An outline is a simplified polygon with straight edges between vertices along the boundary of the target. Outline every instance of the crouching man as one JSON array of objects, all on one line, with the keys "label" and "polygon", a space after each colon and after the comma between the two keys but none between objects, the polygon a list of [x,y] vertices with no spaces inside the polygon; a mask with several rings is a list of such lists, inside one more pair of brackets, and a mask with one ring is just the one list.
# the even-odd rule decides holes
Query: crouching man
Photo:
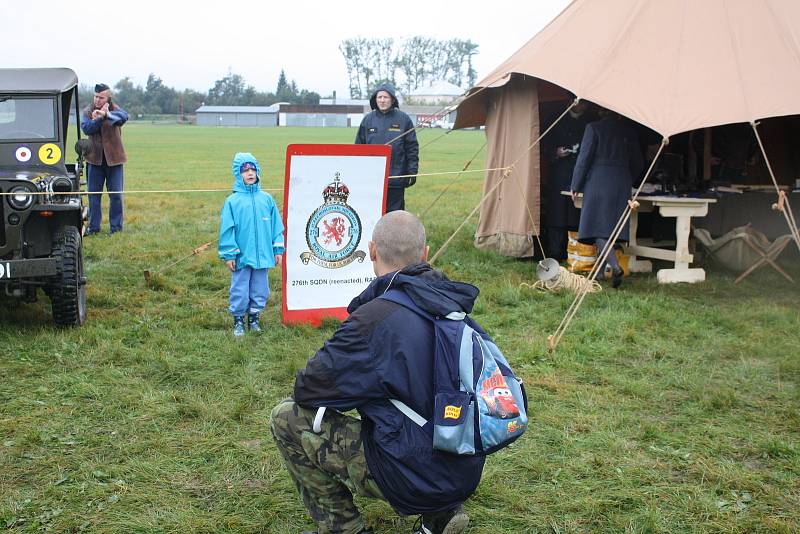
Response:
[{"label": "crouching man", "polygon": [[[469,520],[461,505],[479,484],[484,463],[483,456],[458,456],[434,450],[431,425],[419,426],[388,401],[395,398],[430,420],[434,411],[434,333],[432,323],[409,309],[379,297],[390,288],[404,291],[418,306],[435,316],[445,316],[452,312],[470,313],[479,291],[475,286],[450,280],[426,263],[428,252],[424,227],[415,216],[403,210],[387,213],[376,225],[368,248],[377,278],[347,307],[351,315],[297,375],[292,398],[279,403],[272,412],[271,429],[288,470],[320,534],[370,534],[353,502],[353,494],[387,500],[398,513],[421,516],[414,528],[414,534],[462,534]],[[328,407],[317,433],[313,429],[317,407]],[[360,419],[339,413],[354,409],[360,414]]]}]

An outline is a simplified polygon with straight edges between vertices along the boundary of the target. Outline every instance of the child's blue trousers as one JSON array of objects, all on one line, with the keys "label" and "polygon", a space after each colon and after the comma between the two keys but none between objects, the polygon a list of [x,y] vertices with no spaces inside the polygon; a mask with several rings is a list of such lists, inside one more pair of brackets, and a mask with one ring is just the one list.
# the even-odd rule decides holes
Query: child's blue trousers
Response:
[{"label": "child's blue trousers", "polygon": [[230,305],[229,309],[233,316],[243,316],[247,314],[256,315],[260,314],[266,304],[269,294],[268,269],[255,269],[246,266],[232,272],[230,295]]}]

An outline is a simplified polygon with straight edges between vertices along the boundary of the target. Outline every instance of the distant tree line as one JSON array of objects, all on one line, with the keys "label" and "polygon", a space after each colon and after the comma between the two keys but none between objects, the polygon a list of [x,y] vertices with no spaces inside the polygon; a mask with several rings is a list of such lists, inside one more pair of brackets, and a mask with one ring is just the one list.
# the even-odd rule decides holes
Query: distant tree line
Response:
[{"label": "distant tree line", "polygon": [[478,45],[469,40],[458,39],[442,40],[421,36],[417,36],[395,42],[393,38],[353,38],[342,41],[339,48],[344,57],[348,73],[350,94],[351,98],[366,98],[379,83],[390,82],[406,94],[422,86],[435,81],[444,80],[463,88],[473,86],[476,80],[476,72],[473,66],[473,58],[478,52]]},{"label": "distant tree line", "polygon": [[[318,104],[320,97],[318,93],[299,88],[293,79],[290,83],[282,69],[274,92],[261,92],[252,86],[247,84],[241,75],[230,72],[218,81],[206,92],[201,92],[191,89],[180,91],[165,85],[159,77],[151,73],[144,87],[134,84],[128,76],[120,80],[113,87],[113,100],[128,111],[133,119],[141,115],[166,114],[191,114],[203,104],[214,105],[266,106],[279,102],[286,102],[298,104]],[[93,87],[82,84],[79,91],[79,98],[82,106],[89,105],[93,96]]]}]

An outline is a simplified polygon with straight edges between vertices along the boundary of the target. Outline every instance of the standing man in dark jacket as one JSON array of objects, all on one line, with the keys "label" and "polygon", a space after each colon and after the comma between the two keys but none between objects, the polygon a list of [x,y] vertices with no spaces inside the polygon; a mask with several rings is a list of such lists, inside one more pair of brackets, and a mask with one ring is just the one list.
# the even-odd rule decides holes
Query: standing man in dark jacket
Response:
[{"label": "standing man in dark jacket", "polygon": [[549,179],[543,195],[545,236],[544,245],[546,255],[560,261],[567,259],[568,230],[577,230],[580,217],[580,213],[569,197],[560,193],[564,191],[569,191],[574,167],[576,162],[585,128],[590,121],[587,101],[579,101],[559,122],[545,138],[543,159],[549,164]]},{"label": "standing man in dark jacket", "polygon": [[[347,307],[351,315],[296,376],[293,399],[284,400],[272,412],[271,428],[277,444],[306,507],[318,527],[318,534],[340,533],[347,534],[370,533],[353,503],[353,493],[386,500],[401,514],[422,514],[416,534],[461,534],[469,522],[460,505],[478,487],[484,463],[483,456],[459,456],[434,450],[431,423],[434,406],[433,368],[435,338],[432,323],[399,304],[379,297],[390,288],[405,292],[415,304],[435,316],[445,316],[452,312],[470,313],[479,290],[472,285],[451,281],[426,263],[428,250],[423,226],[415,216],[402,210],[387,214],[376,224],[369,249],[377,278]],[[430,421],[422,428],[398,410],[388,399],[398,399]],[[317,429],[313,429],[319,407],[329,407]],[[340,412],[356,409],[360,415],[360,420]]]},{"label": "standing man in dark jacket", "polygon": [[404,209],[404,189],[415,184],[416,175],[418,171],[419,155],[419,147],[413,123],[408,115],[398,109],[399,106],[394,87],[385,82],[375,90],[370,99],[371,112],[365,116],[361,123],[355,140],[355,144],[391,144],[390,176],[405,176],[401,178],[389,178],[386,212]]},{"label": "standing man in dark jacket", "polygon": [[117,105],[111,102],[112,92],[108,85],[100,83],[96,85],[92,104],[84,109],[81,124],[81,128],[91,141],[91,151],[86,155],[88,191],[93,194],[89,194],[89,227],[85,235],[97,234],[100,230],[102,217],[102,202],[101,195],[104,184],[109,194],[109,214],[110,230],[111,234],[123,230],[123,200],[121,192],[124,186],[123,175],[123,165],[127,160],[122,141],[121,128],[128,119],[128,113]]},{"label": "standing man in dark jacket", "polygon": [[[643,168],[643,159],[636,132],[628,120],[609,110],[603,109],[599,111],[603,119],[587,125],[582,141],[571,184],[573,200],[579,193],[583,193],[583,204],[579,223],[578,240],[583,243],[596,244],[599,255],[610,237],[630,198],[634,180],[639,178]],[[622,281],[623,271],[613,251],[607,256],[607,263],[612,269],[613,287],[618,288]],[[618,236],[618,241],[629,241],[629,226],[627,222]]]}]

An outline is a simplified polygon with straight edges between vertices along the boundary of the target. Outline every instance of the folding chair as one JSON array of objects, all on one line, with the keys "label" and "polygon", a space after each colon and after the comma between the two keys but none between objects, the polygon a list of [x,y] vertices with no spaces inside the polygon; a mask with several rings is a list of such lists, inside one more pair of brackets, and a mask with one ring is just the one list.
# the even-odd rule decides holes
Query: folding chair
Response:
[{"label": "folding chair", "polygon": [[693,235],[710,257],[723,266],[734,271],[741,273],[733,283],[738,283],[758,268],[766,264],[770,265],[793,284],[794,280],[774,261],[793,238],[790,234],[784,235],[772,242],[762,233],[747,225],[736,228],[715,240],[706,229],[698,228],[693,228]]},{"label": "folding chair", "polygon": [[[739,276],[733,283],[738,283],[758,268],[765,264],[770,265],[790,282],[794,283],[794,280],[774,261],[792,240],[793,236],[790,234],[783,235],[777,238],[774,242],[770,243],[766,237],[759,233],[759,234],[746,234],[744,242],[761,257]],[[758,238],[759,235],[763,240]]]}]

